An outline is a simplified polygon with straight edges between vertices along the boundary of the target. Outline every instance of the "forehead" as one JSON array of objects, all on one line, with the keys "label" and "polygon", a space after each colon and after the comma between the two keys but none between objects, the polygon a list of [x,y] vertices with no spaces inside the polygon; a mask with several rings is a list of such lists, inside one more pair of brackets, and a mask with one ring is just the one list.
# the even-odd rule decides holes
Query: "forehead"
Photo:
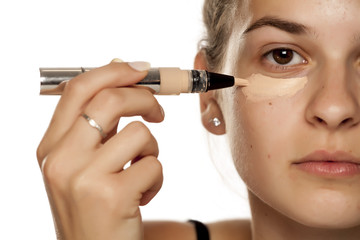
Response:
[{"label": "forehead", "polygon": [[302,24],[312,30],[315,35],[325,37],[334,36],[334,33],[341,33],[340,36],[345,37],[355,36],[359,37],[360,29],[360,0],[264,0],[251,0],[248,8],[250,23],[251,24],[264,17],[277,17],[289,21]]},{"label": "forehead", "polygon": [[292,17],[305,22],[310,19],[312,20],[316,17],[320,16],[325,17],[330,17],[330,19],[345,20],[351,15],[359,15],[360,5],[360,0],[264,0],[250,0],[249,9],[255,19],[264,15],[280,15],[286,17]]}]

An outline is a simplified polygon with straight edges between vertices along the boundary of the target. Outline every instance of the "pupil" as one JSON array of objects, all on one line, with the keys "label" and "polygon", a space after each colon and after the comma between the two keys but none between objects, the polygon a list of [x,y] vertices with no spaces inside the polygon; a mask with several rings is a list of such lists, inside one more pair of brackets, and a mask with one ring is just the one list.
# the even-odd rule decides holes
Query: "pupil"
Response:
[{"label": "pupil", "polygon": [[292,50],[284,49],[275,49],[277,50],[273,50],[273,57],[275,61],[279,64],[285,65],[286,64],[290,63],[293,57],[293,52]]}]

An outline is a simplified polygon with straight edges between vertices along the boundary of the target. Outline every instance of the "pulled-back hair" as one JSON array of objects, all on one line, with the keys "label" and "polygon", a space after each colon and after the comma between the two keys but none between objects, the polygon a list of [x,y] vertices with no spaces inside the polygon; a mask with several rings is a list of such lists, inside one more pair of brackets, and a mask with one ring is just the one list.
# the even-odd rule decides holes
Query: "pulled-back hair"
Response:
[{"label": "pulled-back hair", "polygon": [[226,52],[227,47],[232,30],[236,13],[237,12],[238,0],[205,0],[203,10],[203,19],[206,29],[206,33],[204,38],[201,43],[200,47],[205,53],[208,66],[207,67],[212,70],[219,70],[223,62]]}]

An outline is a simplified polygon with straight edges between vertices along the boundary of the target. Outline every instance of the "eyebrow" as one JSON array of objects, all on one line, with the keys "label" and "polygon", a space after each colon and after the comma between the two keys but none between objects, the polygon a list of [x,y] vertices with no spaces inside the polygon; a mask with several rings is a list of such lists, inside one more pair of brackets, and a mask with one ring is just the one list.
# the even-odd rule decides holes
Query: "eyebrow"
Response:
[{"label": "eyebrow", "polygon": [[256,29],[258,29],[262,27],[269,26],[274,27],[292,34],[303,34],[309,32],[309,30],[305,25],[298,23],[285,20],[275,17],[266,16],[256,21],[247,28],[244,33],[246,34]]}]

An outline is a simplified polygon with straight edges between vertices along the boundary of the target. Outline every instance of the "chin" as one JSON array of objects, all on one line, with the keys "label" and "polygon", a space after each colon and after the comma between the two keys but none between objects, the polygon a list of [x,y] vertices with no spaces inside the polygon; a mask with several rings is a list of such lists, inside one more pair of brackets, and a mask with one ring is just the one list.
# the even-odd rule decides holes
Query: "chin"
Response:
[{"label": "chin", "polygon": [[314,215],[310,216],[305,216],[295,217],[293,220],[305,226],[313,228],[338,230],[354,228],[355,227],[359,227],[360,223],[359,215],[357,214],[352,214],[352,216],[337,216],[339,215],[328,216],[331,214],[325,214],[327,215],[319,216]]},{"label": "chin", "polygon": [[346,229],[351,228],[356,226],[360,226],[360,204],[356,198],[348,196],[340,195],[339,193],[335,194],[334,192],[326,196],[325,197],[323,193],[321,196],[317,195],[309,196],[297,205],[299,206],[292,215],[293,220],[302,224],[309,227],[327,229]]}]

